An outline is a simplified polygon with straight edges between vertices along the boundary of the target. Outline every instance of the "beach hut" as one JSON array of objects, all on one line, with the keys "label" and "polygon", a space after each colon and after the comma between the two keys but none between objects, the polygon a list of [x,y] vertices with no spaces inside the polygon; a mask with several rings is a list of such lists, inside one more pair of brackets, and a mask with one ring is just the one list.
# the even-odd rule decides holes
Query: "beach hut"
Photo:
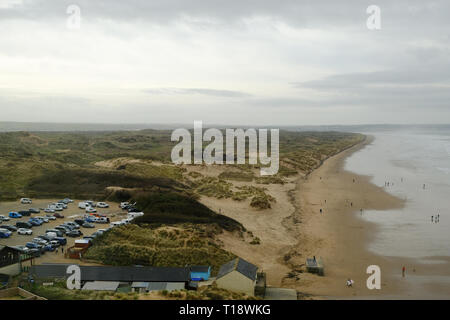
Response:
[{"label": "beach hut", "polygon": [[323,265],[322,258],[317,259],[314,257],[312,258],[307,258],[306,260],[306,264],[307,272],[312,273],[318,274],[320,276],[324,276],[324,269]]},{"label": "beach hut", "polygon": [[208,281],[211,274],[211,267],[209,266],[191,266],[190,269],[190,279],[193,281]]}]

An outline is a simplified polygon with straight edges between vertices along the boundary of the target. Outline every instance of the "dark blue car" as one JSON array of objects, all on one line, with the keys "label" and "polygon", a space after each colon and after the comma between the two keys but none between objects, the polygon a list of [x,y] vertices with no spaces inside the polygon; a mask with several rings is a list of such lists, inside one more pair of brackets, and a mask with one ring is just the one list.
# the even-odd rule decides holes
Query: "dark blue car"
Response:
[{"label": "dark blue car", "polygon": [[42,222],[39,220],[31,218],[28,222],[32,224],[34,226],[38,226],[42,225]]},{"label": "dark blue car", "polygon": [[42,246],[36,243],[32,242],[27,242],[25,246],[28,248],[33,249],[40,249]]},{"label": "dark blue car", "polygon": [[66,245],[67,243],[67,239],[64,237],[56,237],[52,239],[57,241],[62,245]]},{"label": "dark blue car", "polygon": [[11,234],[11,232],[0,231],[0,238],[9,238]]}]

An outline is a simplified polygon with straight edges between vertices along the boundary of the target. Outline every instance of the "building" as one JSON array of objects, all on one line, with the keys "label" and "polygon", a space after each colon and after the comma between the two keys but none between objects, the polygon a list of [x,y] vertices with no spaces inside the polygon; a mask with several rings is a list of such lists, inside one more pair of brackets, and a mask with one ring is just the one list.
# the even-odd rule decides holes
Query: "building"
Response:
[{"label": "building", "polygon": [[211,273],[211,267],[209,266],[191,266],[190,269],[190,279],[193,281],[205,281],[209,280]]},{"label": "building", "polygon": [[248,262],[241,258],[237,258],[221,266],[218,274],[216,279],[216,283],[219,288],[227,289],[232,291],[244,293],[250,296],[255,296],[255,286],[257,277],[257,273],[258,267]]},{"label": "building", "polygon": [[[81,273],[81,285],[84,290],[103,290],[114,291],[122,287],[128,286],[132,291],[147,292],[157,290],[176,290],[185,288],[190,279],[190,268],[172,267],[148,267],[126,266],[122,267],[106,266],[79,266]],[[30,267],[30,273],[36,280],[65,279],[69,276],[66,271],[69,264],[42,264]]]},{"label": "building", "polygon": [[18,249],[11,247],[0,245],[0,274],[11,276],[14,276],[21,273],[21,253]]},{"label": "building", "polygon": [[131,286],[133,292],[137,292],[142,293],[154,291],[161,291],[165,290],[170,292],[171,291],[185,289],[187,285],[183,282],[133,282]]}]

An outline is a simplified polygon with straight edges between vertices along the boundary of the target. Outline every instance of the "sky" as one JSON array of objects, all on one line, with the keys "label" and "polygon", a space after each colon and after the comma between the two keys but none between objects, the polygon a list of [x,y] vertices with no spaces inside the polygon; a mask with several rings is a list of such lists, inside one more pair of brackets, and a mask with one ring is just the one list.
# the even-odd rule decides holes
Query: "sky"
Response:
[{"label": "sky", "polygon": [[[237,125],[293,125],[450,123],[450,1],[358,0],[339,1],[263,0],[70,0],[0,0],[0,121],[104,123],[189,123],[199,119],[206,123]],[[380,10],[379,29],[368,28],[367,22],[374,14],[366,9],[375,4]]]}]

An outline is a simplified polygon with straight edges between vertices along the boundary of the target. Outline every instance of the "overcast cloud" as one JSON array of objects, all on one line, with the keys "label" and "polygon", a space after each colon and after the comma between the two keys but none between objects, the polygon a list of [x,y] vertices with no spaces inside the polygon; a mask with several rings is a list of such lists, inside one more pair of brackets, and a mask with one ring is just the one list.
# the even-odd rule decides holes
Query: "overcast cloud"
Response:
[{"label": "overcast cloud", "polygon": [[[180,0],[0,0],[0,99],[1,121],[36,121],[126,123],[183,123],[201,120],[207,123],[246,125],[356,124],[363,123],[450,123],[450,1],[342,1],[196,0],[192,1]],[[370,30],[366,27],[367,7],[373,4],[381,8],[381,30]],[[73,4],[81,9],[81,29],[67,29],[67,7]]]}]

